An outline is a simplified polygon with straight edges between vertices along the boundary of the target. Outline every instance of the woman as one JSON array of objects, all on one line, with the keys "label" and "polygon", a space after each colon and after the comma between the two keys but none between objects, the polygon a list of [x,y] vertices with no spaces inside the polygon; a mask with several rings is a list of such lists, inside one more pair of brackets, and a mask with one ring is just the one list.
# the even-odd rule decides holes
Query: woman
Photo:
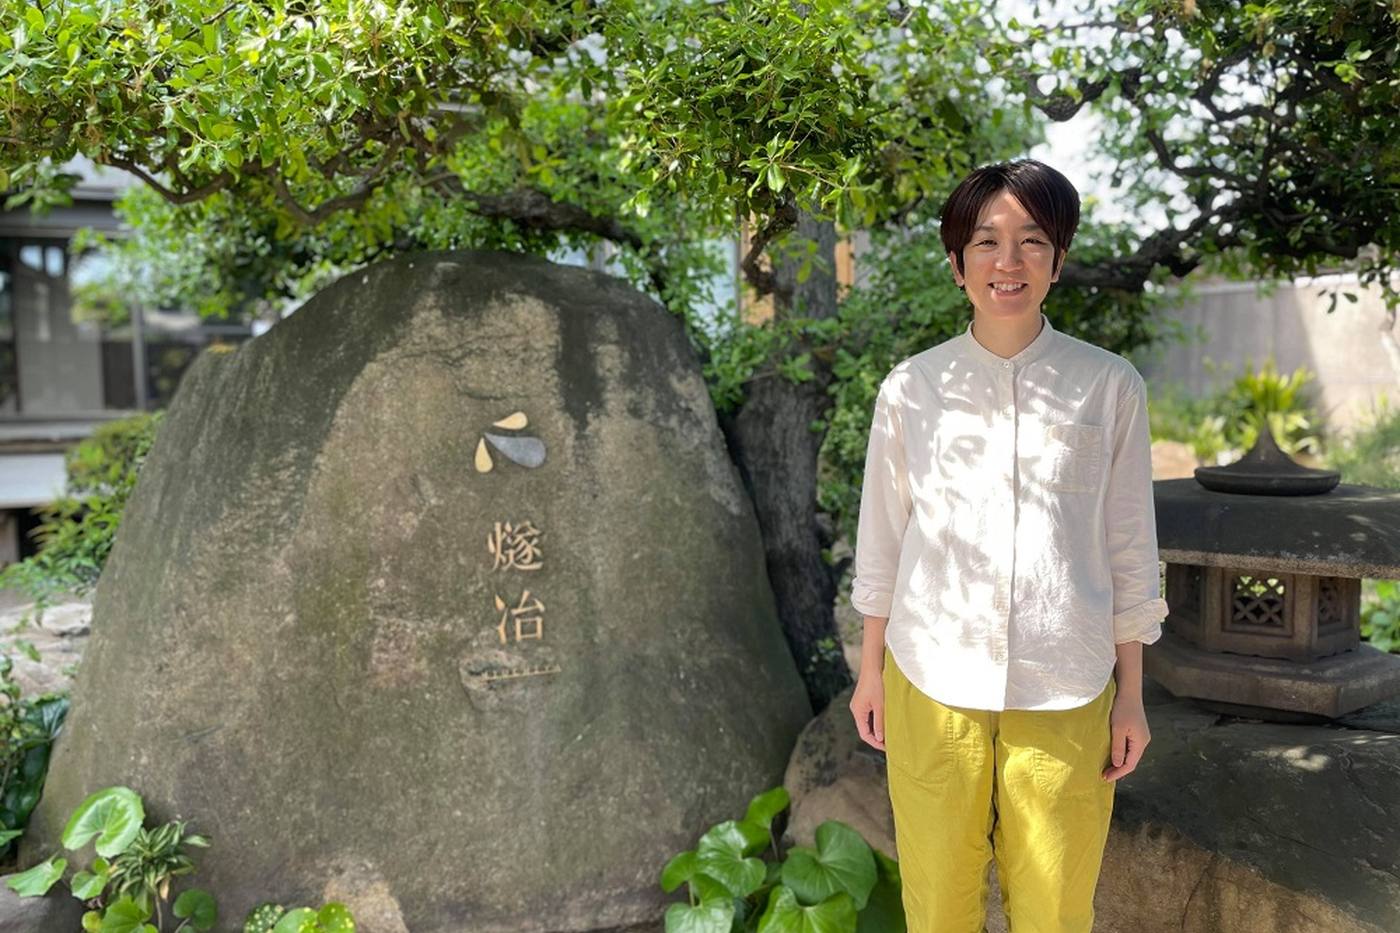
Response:
[{"label": "woman", "polygon": [[989,864],[995,857],[1005,913],[1013,932],[1088,933],[1094,921],[1093,902],[1117,781],[1136,767],[1150,738],[1142,698],[1142,646],[1158,639],[1168,607],[1160,595],[1145,384],[1125,358],[1053,329],[1040,306],[1061,271],[1079,219],[1079,195],[1064,175],[1035,160],[1020,160],[978,168],[957,186],[941,212],[941,236],[955,280],[973,306],[967,330],[896,365],[883,381],[876,401],[866,461],[851,602],[865,616],[862,664],[851,707],[862,740],[885,751],[909,933],[978,933],[985,919]]}]

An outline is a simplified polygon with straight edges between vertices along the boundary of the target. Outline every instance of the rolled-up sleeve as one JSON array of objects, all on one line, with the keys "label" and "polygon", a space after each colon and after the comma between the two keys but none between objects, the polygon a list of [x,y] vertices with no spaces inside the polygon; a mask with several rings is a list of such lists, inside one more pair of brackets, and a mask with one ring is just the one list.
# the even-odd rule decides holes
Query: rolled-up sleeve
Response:
[{"label": "rolled-up sleeve", "polygon": [[1160,639],[1168,605],[1161,595],[1159,562],[1156,532],[1146,385],[1135,370],[1124,395],[1119,400],[1114,426],[1113,450],[1105,504],[1106,537],[1113,584],[1113,624],[1115,644],[1139,641],[1149,645]]},{"label": "rolled-up sleeve", "polygon": [[912,507],[905,457],[897,387],[899,380],[892,374],[883,381],[875,403],[865,462],[855,553],[855,563],[851,599],[852,606],[863,615],[888,618],[892,605],[901,546]]}]

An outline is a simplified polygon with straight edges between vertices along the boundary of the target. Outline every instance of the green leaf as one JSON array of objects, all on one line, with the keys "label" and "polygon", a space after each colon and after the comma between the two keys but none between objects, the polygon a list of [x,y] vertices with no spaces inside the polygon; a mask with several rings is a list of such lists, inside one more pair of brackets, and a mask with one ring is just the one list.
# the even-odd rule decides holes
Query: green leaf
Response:
[{"label": "green leaf", "polygon": [[878,850],[872,849],[877,865],[878,880],[870,895],[865,906],[859,913],[856,933],[907,933],[907,924],[902,899],[902,886],[898,863]]},{"label": "green leaf", "polygon": [[172,909],[175,916],[182,919],[188,918],[195,929],[202,931],[211,930],[217,919],[217,906],[212,896],[203,890],[192,888],[181,893],[175,901]]},{"label": "green leaf", "polygon": [[355,924],[352,916],[346,905],[338,902],[329,902],[321,907],[316,917],[319,928],[323,933],[355,933]]},{"label": "green leaf", "polygon": [[743,841],[742,855],[760,855],[771,843],[771,838],[767,827],[747,820],[734,821],[734,826]]},{"label": "green leaf", "polygon": [[767,165],[767,182],[769,187],[776,193],[781,192],[785,184],[785,177],[781,167],[778,163],[774,162]]},{"label": "green leaf", "polygon": [[680,885],[690,879],[697,869],[695,851],[690,850],[680,853],[669,860],[661,872],[660,885],[665,893],[670,893],[677,889]]},{"label": "green leaf", "polygon": [[816,829],[816,849],[798,846],[790,850],[783,867],[783,884],[792,889],[800,902],[810,905],[823,902],[836,892],[845,892],[851,896],[857,909],[863,909],[877,880],[876,865],[870,846],[852,827],[835,820],[827,820]]},{"label": "green leaf", "polygon": [[855,928],[857,913],[849,893],[841,892],[816,905],[805,907],[799,904],[792,890],[782,884],[772,889],[767,907],[758,924],[757,933],[848,933]]},{"label": "green leaf", "polygon": [[670,904],[665,914],[665,933],[730,933],[734,919],[735,908],[732,899],[724,902],[712,901],[693,906],[682,903]]},{"label": "green leaf", "polygon": [[20,837],[22,834],[22,830],[0,830],[0,847],[12,840]]},{"label": "green leaf", "polygon": [[129,897],[124,897],[106,908],[100,928],[100,933],[144,933],[145,923],[150,918],[150,911]]},{"label": "green leaf", "polygon": [[70,888],[74,897],[83,900],[88,900],[99,896],[105,887],[109,879],[109,874],[78,871],[70,881]]},{"label": "green leaf", "polygon": [[314,930],[316,919],[316,912],[310,908],[299,908],[285,913],[273,928],[272,933],[303,933],[303,930]]},{"label": "green leaf", "polygon": [[69,819],[62,836],[62,844],[71,851],[80,848],[95,837],[97,854],[110,858],[122,854],[140,830],[145,816],[140,796],[129,788],[118,786],[103,789],[91,795],[81,803]]},{"label": "green leaf", "polygon": [[82,918],[82,926],[85,933],[100,933],[102,922],[102,912],[97,910],[90,910],[85,912]]},{"label": "green leaf", "polygon": [[692,903],[704,903],[718,901],[733,902],[736,898],[724,883],[703,872],[697,872],[688,880]]},{"label": "green leaf", "polygon": [[43,896],[62,875],[67,865],[66,859],[52,856],[50,858],[26,871],[5,877],[5,884],[22,897]]},{"label": "green leaf", "polygon": [[745,897],[761,886],[766,870],[761,859],[746,857],[752,852],[760,851],[768,842],[767,832],[761,826],[743,821],[728,820],[714,826],[701,837],[696,848],[696,867],[726,885],[735,897]]},{"label": "green leaf", "polygon": [[790,795],[784,786],[779,785],[754,797],[748,805],[744,820],[762,826],[765,830],[769,830],[775,817],[790,805]]}]

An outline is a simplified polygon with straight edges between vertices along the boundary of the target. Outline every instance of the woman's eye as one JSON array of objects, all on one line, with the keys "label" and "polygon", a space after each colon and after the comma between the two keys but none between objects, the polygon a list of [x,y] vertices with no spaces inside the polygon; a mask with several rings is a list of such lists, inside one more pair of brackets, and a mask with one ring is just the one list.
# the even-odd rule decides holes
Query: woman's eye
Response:
[{"label": "woman's eye", "polygon": [[1040,245],[1045,245],[1044,241],[1037,238],[1027,238],[1027,242],[1034,243]]},{"label": "woman's eye", "polygon": [[984,245],[995,245],[993,241],[989,239],[985,239],[975,244],[979,246]]}]

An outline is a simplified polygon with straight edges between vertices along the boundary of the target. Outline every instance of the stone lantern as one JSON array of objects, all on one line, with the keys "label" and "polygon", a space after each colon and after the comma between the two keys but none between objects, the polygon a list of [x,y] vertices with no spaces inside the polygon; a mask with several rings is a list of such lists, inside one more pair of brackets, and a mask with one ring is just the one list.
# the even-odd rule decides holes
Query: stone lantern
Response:
[{"label": "stone lantern", "polygon": [[1281,452],[1265,424],[1254,447],[1234,465],[1196,468],[1194,478],[1154,482],[1159,552],[1166,565],[1165,596],[1170,610],[1161,639],[1144,652],[1144,672],[1176,695],[1192,697],[1219,711],[1279,721],[1311,721],[1335,717],[1400,694],[1400,657],[1377,650],[1360,639],[1360,578],[1400,578],[1400,492],[1340,483],[1339,473],[1303,467]]}]

